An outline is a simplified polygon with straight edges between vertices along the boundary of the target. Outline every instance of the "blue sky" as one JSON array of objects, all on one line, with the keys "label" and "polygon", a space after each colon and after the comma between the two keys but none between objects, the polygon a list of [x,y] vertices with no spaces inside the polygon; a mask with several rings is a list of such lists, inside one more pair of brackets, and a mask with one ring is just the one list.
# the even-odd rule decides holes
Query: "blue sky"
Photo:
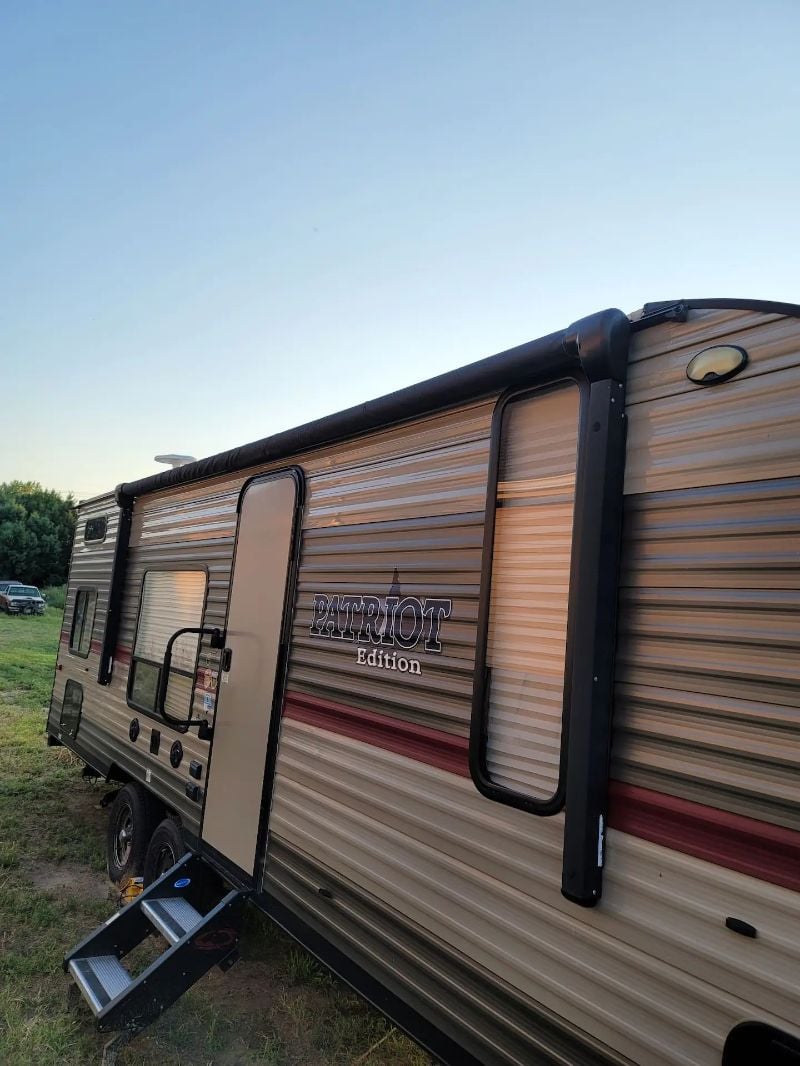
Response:
[{"label": "blue sky", "polygon": [[650,300],[689,296],[744,296],[800,301],[800,5],[795,0],[632,2],[371,2],[102,4],[4,3],[0,17],[0,247],[0,481],[21,477],[85,497],[154,470],[153,454],[170,450],[205,455],[303,422],[551,331],[606,305],[630,311]]}]

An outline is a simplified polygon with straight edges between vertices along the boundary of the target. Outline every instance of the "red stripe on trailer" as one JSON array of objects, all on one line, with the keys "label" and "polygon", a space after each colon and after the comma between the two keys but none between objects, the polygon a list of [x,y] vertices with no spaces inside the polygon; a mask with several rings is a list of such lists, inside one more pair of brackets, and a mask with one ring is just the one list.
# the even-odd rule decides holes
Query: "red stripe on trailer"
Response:
[{"label": "red stripe on trailer", "polygon": [[301,693],[287,693],[284,705],[284,715],[288,718],[341,734],[408,757],[415,760],[461,776],[469,776],[467,738],[458,736],[366,710],[350,707]]},{"label": "red stripe on trailer", "polygon": [[789,889],[800,891],[800,832],[784,827],[618,781],[611,781],[609,825],[621,831]]},{"label": "red stripe on trailer", "polygon": [[[741,873],[800,892],[800,832],[618,781],[611,781],[608,825],[612,828]],[[284,716],[388,750],[463,777],[469,777],[467,738],[359,708],[353,708],[299,692],[288,692],[284,706]]]},{"label": "red stripe on trailer", "polygon": [[[90,653],[95,654],[100,654],[102,651],[102,640],[92,640],[90,646]],[[63,645],[68,646],[70,637],[70,630],[68,627],[61,630],[60,637],[60,644]]]}]

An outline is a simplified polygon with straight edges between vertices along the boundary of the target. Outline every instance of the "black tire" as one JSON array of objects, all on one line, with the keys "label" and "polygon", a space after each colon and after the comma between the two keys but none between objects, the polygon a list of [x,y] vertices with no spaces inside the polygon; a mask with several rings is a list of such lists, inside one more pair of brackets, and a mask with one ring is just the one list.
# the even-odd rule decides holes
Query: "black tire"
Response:
[{"label": "black tire", "polygon": [[146,854],[144,864],[144,888],[158,879],[180,859],[188,850],[183,839],[180,823],[173,818],[167,817],[157,826],[152,835]]},{"label": "black tire", "polygon": [[139,783],[129,783],[120,790],[113,804],[109,819],[107,837],[107,867],[109,878],[118,883],[128,877],[142,877],[147,849],[160,813],[157,803]]}]

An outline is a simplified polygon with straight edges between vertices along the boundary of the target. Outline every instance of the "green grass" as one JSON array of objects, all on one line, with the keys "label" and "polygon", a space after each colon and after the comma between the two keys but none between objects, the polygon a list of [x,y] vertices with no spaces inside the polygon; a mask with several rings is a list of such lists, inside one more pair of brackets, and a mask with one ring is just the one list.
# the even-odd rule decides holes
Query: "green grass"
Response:
[{"label": "green grass", "polygon": [[[104,873],[104,838],[107,813],[97,805],[108,787],[81,779],[79,762],[64,748],[46,748],[44,730],[62,614],[50,606],[42,617],[0,617],[0,1063],[7,1066],[80,1066],[98,1063],[103,1042],[86,1008],[69,1006],[61,961],[67,950],[113,912],[116,902]],[[241,961],[226,975],[213,971],[119,1055],[120,1066],[210,1066],[424,1066],[430,1062],[420,1050],[253,909],[245,924]]]},{"label": "green grass", "polygon": [[42,616],[19,615],[11,616],[0,612],[0,699],[12,699],[20,709],[40,709],[48,705],[52,686],[62,614],[60,610],[48,608]]},{"label": "green grass", "polygon": [[62,610],[64,609],[67,589],[67,585],[60,585],[58,586],[48,586],[41,590],[46,599],[48,606]]}]

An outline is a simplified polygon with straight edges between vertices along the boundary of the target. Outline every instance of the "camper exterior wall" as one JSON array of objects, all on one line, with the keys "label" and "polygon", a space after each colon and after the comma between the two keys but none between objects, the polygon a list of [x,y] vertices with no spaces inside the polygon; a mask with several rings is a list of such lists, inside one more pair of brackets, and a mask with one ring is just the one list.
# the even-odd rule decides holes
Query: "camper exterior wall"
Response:
[{"label": "camper exterior wall", "polygon": [[[204,627],[225,626],[239,499],[243,486],[253,475],[288,465],[276,463],[141,497],[134,507],[115,667],[108,687],[87,686],[84,709],[91,711],[74,746],[79,754],[105,775],[111,769],[146,783],[180,816],[190,836],[198,836],[202,808],[185,795],[189,763],[198,760],[205,780],[209,746],[193,728],[185,735],[127,703],[128,682],[143,576],[150,569],[205,567],[209,572]],[[382,515],[394,523],[394,542],[385,549],[394,553],[405,538],[413,545],[414,531],[407,521],[414,508],[423,508],[440,542],[457,581],[459,564],[470,544],[474,561],[479,565],[489,432],[493,402],[482,402],[296,458],[308,481],[304,527],[310,537],[357,517],[376,523]],[[193,715],[212,719],[219,679],[219,654],[202,638],[192,708]],[[459,668],[457,659],[439,666],[438,682],[428,677],[443,706],[451,699],[448,690],[453,683],[466,693],[471,685],[469,661]],[[459,586],[458,615],[443,624],[457,646],[461,629],[477,614],[477,584],[464,595]],[[469,507],[471,539],[458,530],[448,538],[449,509]],[[185,755],[177,770],[170,765],[168,754],[174,741],[180,741]],[[309,589],[297,609],[310,617],[313,591]],[[149,751],[151,729],[160,731],[159,753]],[[142,728],[135,742],[129,741],[129,725],[135,717]],[[59,712],[62,690],[54,695],[53,715]],[[306,574],[315,574],[312,546]],[[412,702],[427,704],[418,693],[404,697]],[[427,533],[420,554],[433,542]],[[301,642],[311,638],[306,624]],[[364,572],[369,588],[375,578]],[[65,661],[64,637],[59,661]],[[363,699],[369,704],[369,682]],[[356,554],[349,565],[360,566]],[[466,735],[465,719],[459,728]],[[102,630],[94,627],[98,641]]]},{"label": "camper exterior wall", "polygon": [[[409,706],[409,686],[396,686],[388,698],[379,682],[365,681],[338,644],[321,654],[309,637],[312,587],[355,593],[376,564],[349,565],[355,544],[383,559],[375,530],[337,522],[322,542],[306,535],[271,826],[275,844],[268,861],[267,896],[308,917],[351,956],[367,960],[390,988],[402,983],[396,952],[402,943],[414,995],[451,1031],[470,1019],[470,1047],[480,1062],[529,1062],[537,1050],[569,1047],[569,1062],[592,1061],[591,1033],[605,1055],[637,1063],[718,1063],[726,1035],[737,1023],[757,1016],[784,1028],[795,1025],[800,1007],[800,855],[798,775],[798,555],[800,450],[789,414],[800,387],[800,331],[796,320],[728,311],[692,311],[687,322],[644,330],[634,339],[627,409],[630,425],[614,754],[613,827],[609,835],[604,902],[595,911],[578,912],[559,896],[562,818],[536,819],[477,796],[466,766],[467,686],[447,685],[448,697]],[[685,365],[701,347],[721,341],[743,344],[752,360],[740,378],[716,389],[698,389],[685,379]],[[443,567],[420,538],[420,555],[407,563],[417,573],[423,553],[433,570],[424,586],[443,590]],[[462,589],[478,589],[480,558],[476,542],[461,562]],[[756,944],[724,928],[728,916],[746,916],[760,931]],[[692,801],[693,833],[678,833],[684,811],[670,809],[669,795]],[[514,1012],[539,1011],[542,1029],[519,1034]],[[742,812],[727,849],[716,811]],[[461,630],[468,673],[475,628]],[[323,580],[306,578],[310,558],[321,560]],[[736,873],[743,859],[760,880]],[[406,518],[425,528],[422,510]],[[717,510],[708,510],[709,482]],[[472,989],[462,978],[477,972]]]},{"label": "camper exterior wall", "polygon": [[[109,603],[110,586],[119,527],[119,509],[111,493],[80,503],[70,562],[68,585],[61,631],[58,661],[48,719],[48,733],[54,741],[60,741],[62,732],[61,717],[65,689],[68,682],[81,686],[83,693],[80,725],[82,756],[92,765],[102,764],[104,741],[97,733],[96,724],[102,713],[102,696],[95,683],[101,651],[101,636],[105,629]],[[69,650],[78,589],[91,590],[96,596],[87,656]],[[105,535],[100,539],[86,541],[85,537],[86,523],[94,519],[106,519]],[[114,737],[113,746],[118,747],[118,741]]]},{"label": "camper exterior wall", "polygon": [[[618,650],[614,778],[800,832],[800,550],[800,439],[796,422],[800,403],[800,323],[795,319],[749,312],[697,310],[685,321],[637,333],[631,352],[628,394],[629,435],[626,474],[626,515]],[[738,377],[719,387],[699,389],[686,379],[685,367],[696,350],[719,343],[741,345],[749,352],[750,364]],[[800,887],[800,854],[794,886]]]},{"label": "camper exterior wall", "polygon": [[[239,493],[250,475],[293,464],[307,477],[299,573],[266,865],[259,903],[309,944],[312,936],[340,952],[373,981],[377,1003],[386,989],[486,1066],[555,1061],[717,1065],[728,1032],[741,1021],[762,1020],[800,1037],[800,731],[798,727],[800,640],[800,450],[793,413],[800,407],[800,321],[775,314],[722,308],[690,311],[685,322],[667,322],[636,333],[631,344],[627,413],[629,425],[612,768],[612,802],[603,903],[593,910],[578,909],[560,896],[563,814],[543,819],[479,795],[469,775],[468,746],[492,415],[498,395],[303,454],[143,495],[136,500],[116,666],[108,688],[87,685],[84,718],[73,747],[100,770],[114,764],[151,786],[197,836],[201,810],[184,795],[191,758],[207,765],[208,743],[145,718],[126,704],[127,676],[143,575],[151,567],[204,566],[209,574],[204,625],[225,626]],[[441,652],[419,645],[402,653],[421,662],[419,675],[360,663],[355,642],[320,635],[319,597],[392,597],[450,602],[439,631]],[[686,364],[703,346],[739,343],[751,356],[744,373],[720,387],[699,388],[685,379]],[[212,719],[220,656],[202,641],[193,710]],[[724,926],[729,915],[756,925],[758,938],[745,939]],[[167,760],[172,739],[181,739],[186,754],[177,770]],[[158,756],[147,749],[151,726],[163,734]],[[137,743],[127,738],[134,715],[144,728]],[[82,580],[77,551],[69,597]]]}]

